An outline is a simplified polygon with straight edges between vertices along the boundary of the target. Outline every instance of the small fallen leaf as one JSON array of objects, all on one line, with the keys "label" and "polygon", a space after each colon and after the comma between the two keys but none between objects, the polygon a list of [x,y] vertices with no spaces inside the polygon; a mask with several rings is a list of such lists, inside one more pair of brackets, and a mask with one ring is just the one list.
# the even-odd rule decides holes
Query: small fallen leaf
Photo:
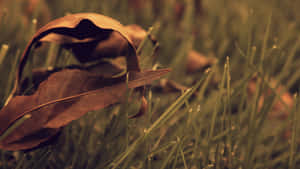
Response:
[{"label": "small fallen leaf", "polygon": [[[289,111],[292,107],[293,105],[294,104],[292,95],[288,92],[284,92],[280,97],[280,100],[277,100],[274,104],[271,110],[272,111],[268,114],[270,118],[275,118],[284,119],[288,118],[289,114],[290,114]],[[249,97],[253,97],[254,94],[256,90],[256,85],[257,77],[253,77],[248,84],[248,91]],[[260,110],[262,107],[264,103],[265,98],[272,92],[271,89],[266,89],[266,91],[264,91],[262,96],[261,96],[259,101],[258,104],[258,109]],[[284,87],[280,85],[280,86],[276,88],[276,93],[279,94],[281,93],[284,88]],[[275,80],[271,80],[270,83],[271,87],[275,87],[277,83]]]},{"label": "small fallen leaf", "polygon": [[217,59],[212,57],[209,57],[205,56],[194,50],[192,50],[188,53],[187,57],[187,61],[186,65],[187,69],[187,72],[191,73],[199,71],[203,71],[207,68],[211,66],[217,62]]},{"label": "small fallen leaf", "polygon": [[[217,63],[217,59],[213,57],[207,57],[198,52],[194,50],[190,50],[192,51],[189,51],[186,59],[186,69],[187,73],[203,72],[207,70],[207,68],[208,68]],[[180,92],[184,91],[189,88],[181,84],[170,79],[161,79],[159,85],[160,86],[156,86],[158,90],[162,90],[164,92]],[[217,86],[218,82],[217,76],[216,78],[215,75],[211,81],[209,81],[211,86]],[[196,94],[195,92],[194,96]]]},{"label": "small fallen leaf", "polygon": [[182,85],[172,80],[168,79],[161,79],[159,84],[161,88],[162,88],[164,92],[182,92],[188,89],[188,87]]}]

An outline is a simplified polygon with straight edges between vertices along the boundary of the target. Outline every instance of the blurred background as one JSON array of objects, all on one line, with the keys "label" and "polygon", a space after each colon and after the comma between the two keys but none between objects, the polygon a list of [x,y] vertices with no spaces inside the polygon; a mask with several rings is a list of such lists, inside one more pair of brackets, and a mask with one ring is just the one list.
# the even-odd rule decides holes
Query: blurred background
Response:
[{"label": "blurred background", "polygon": [[[0,169],[28,163],[22,167],[34,166],[30,159],[39,160],[45,164],[35,167],[48,168],[103,168],[120,157],[120,152],[126,152],[129,144],[124,147],[124,132],[130,133],[129,143],[132,143],[181,95],[183,91],[195,85],[202,77],[206,77],[208,67],[213,73],[203,83],[200,88],[175,115],[158,130],[121,165],[124,168],[182,168],[186,169],[213,168],[299,168],[300,164],[299,145],[299,123],[299,98],[295,94],[299,92],[300,72],[300,1],[292,0],[147,0],[0,0],[0,59],[1,63],[0,94],[1,105],[3,106],[13,86],[16,65],[26,45],[36,31],[52,20],[70,14],[81,12],[94,12],[111,17],[126,25],[137,24],[157,40],[158,44],[153,44],[150,40],[146,40],[139,57],[143,69],[154,69],[162,67],[169,67],[173,70],[167,77],[153,85],[147,92],[150,108],[148,114],[140,119],[124,120],[128,117],[110,116],[111,112],[122,112],[120,105],[100,111],[99,115],[89,114],[78,122],[75,122],[64,130],[58,146],[48,150],[43,149],[27,155],[21,152],[11,152],[1,151]],[[40,56],[38,63],[53,55],[58,55],[57,47],[51,46],[33,55]],[[66,64],[67,54],[63,53],[61,58],[60,65]],[[128,113],[136,111],[138,106],[128,107]],[[79,136],[88,138],[79,142]],[[38,156],[48,153],[43,159]],[[6,165],[4,161],[10,161]]]}]

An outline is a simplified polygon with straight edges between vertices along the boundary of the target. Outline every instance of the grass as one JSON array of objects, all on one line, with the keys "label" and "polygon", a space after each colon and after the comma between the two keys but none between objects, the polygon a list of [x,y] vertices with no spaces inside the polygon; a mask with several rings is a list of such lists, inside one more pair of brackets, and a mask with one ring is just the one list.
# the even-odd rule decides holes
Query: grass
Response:
[{"label": "grass", "polygon": [[[182,17],[178,18],[174,13],[174,1],[144,1],[145,9],[134,9],[128,1],[106,0],[100,1],[92,0],[88,2],[81,0],[54,0],[48,3],[52,19],[63,16],[68,13],[85,12],[97,12],[117,19],[124,24],[139,24],[158,39],[158,45],[153,45],[149,39],[145,39],[138,50],[141,55],[141,67],[146,68],[170,67],[174,70],[167,77],[191,88],[183,92],[164,93],[153,87],[147,88],[146,95],[149,103],[148,112],[142,117],[128,120],[127,116],[138,112],[138,101],[114,105],[99,111],[91,112],[64,128],[56,144],[28,152],[12,152],[0,150],[0,168],[6,169],[15,168],[20,169],[65,168],[80,169],[84,168],[93,169],[107,168],[122,169],[128,168],[133,169],[171,169],[180,168],[184,169],[213,168],[219,169],[226,168],[258,169],[263,168],[275,169],[284,168],[296,169],[300,167],[299,142],[299,95],[298,97],[300,77],[299,65],[300,39],[300,13],[297,8],[300,2],[289,0],[284,1],[274,0],[265,1],[255,0],[203,0],[203,16],[196,13],[195,0],[178,0],[186,7]],[[39,5],[34,12],[24,16],[20,0],[11,0],[6,7],[0,5],[0,62],[1,77],[0,82],[0,103],[3,107],[12,87],[17,64],[21,54],[30,38],[39,26],[43,24],[43,4]],[[32,53],[33,58],[26,68],[28,76],[32,67],[49,66],[63,66],[67,63],[73,63],[69,52],[52,43],[48,49]],[[187,54],[192,48],[209,57],[216,57],[219,61],[205,72],[187,73],[185,63]],[[289,107],[284,104],[283,110],[290,113],[287,119],[279,119],[268,117],[275,102],[282,102],[281,96],[285,91],[295,95],[293,106]],[[255,84],[256,90],[251,98],[247,90],[247,85],[253,76],[257,77]],[[268,88],[271,88],[269,96],[264,97],[264,103],[260,105],[260,99]],[[286,86],[283,91],[276,92],[280,85]],[[274,86],[270,80],[274,79],[279,83]],[[287,138],[283,135],[289,132],[291,136]]]}]

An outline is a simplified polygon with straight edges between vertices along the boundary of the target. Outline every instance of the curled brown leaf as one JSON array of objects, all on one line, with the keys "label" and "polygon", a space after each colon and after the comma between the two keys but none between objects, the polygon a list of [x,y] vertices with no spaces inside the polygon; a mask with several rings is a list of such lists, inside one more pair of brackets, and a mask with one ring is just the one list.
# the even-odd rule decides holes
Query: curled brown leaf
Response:
[{"label": "curled brown leaf", "polygon": [[134,24],[130,25],[125,26],[126,31],[127,29],[128,34],[132,41],[134,46],[135,46],[136,50],[137,49],[139,45],[142,41],[147,35],[147,33],[143,28],[138,25]]},{"label": "curled brown leaf", "polygon": [[[3,135],[6,130],[21,118],[27,114],[31,117],[19,126],[0,142],[0,148],[7,150],[26,150],[31,149],[47,141],[58,133],[60,129],[72,121],[78,119],[89,111],[98,110],[123,100],[122,98],[127,89],[132,89],[146,85],[159,78],[171,70],[167,69],[140,71],[139,62],[135,48],[140,42],[145,35],[145,31],[136,26],[126,28],[117,21],[111,18],[101,15],[93,13],[80,13],[66,16],[55,20],[38,30],[28,44],[21,58],[17,73],[15,87],[8,102],[0,111],[0,135]],[[98,61],[89,66],[81,65],[74,65],[63,68],[40,69],[32,71],[32,81],[28,81],[27,78],[23,78],[23,71],[28,59],[30,51],[42,42],[56,42],[66,48],[71,49],[78,61],[82,63],[93,61]],[[115,58],[120,56],[125,56],[127,69],[120,66],[117,62],[105,62],[104,58]],[[147,103],[144,97],[142,97],[141,115],[147,108]],[[140,34],[134,35],[134,30],[139,30]],[[29,92],[28,85],[33,85]],[[126,74],[120,73],[127,70]],[[26,95],[23,94],[27,90]]]},{"label": "curled brown leaf", "polygon": [[19,68],[17,72],[17,76],[15,86],[13,93],[17,93],[17,88],[22,78],[23,71],[32,47],[36,44],[43,42],[56,42],[72,50],[76,58],[81,62],[86,62],[98,60],[103,57],[112,58],[120,56],[125,56],[126,58],[127,69],[130,71],[140,71],[139,63],[134,44],[131,39],[128,32],[124,26],[117,21],[109,17],[94,13],[78,13],[59,18],[50,22],[37,31],[28,44],[20,60]]}]

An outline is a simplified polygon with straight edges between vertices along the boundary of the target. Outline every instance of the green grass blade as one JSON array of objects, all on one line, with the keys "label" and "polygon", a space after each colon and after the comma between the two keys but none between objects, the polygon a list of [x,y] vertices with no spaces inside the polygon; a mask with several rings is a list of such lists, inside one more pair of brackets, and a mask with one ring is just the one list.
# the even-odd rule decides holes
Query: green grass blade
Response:
[{"label": "green grass blade", "polygon": [[10,134],[21,125],[27,120],[31,118],[31,114],[27,114],[25,115],[19,119],[3,133],[0,137],[0,142],[2,141]]}]

